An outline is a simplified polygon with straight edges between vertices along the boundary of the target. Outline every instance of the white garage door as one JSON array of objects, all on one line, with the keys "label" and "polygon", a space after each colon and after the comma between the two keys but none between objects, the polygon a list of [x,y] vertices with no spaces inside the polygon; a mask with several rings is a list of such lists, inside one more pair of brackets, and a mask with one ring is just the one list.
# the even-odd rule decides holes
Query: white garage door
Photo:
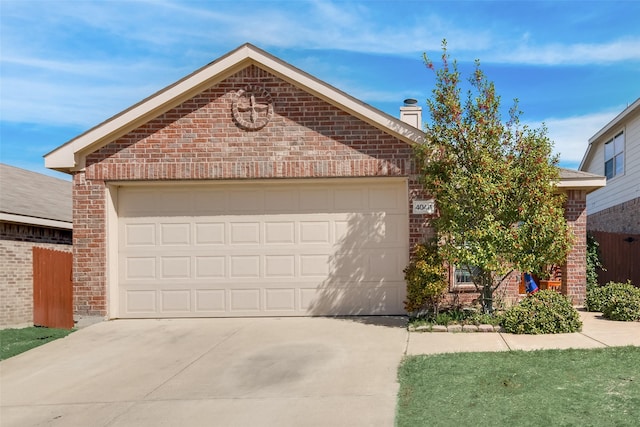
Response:
[{"label": "white garage door", "polygon": [[402,271],[408,260],[408,223],[406,182],[402,180],[351,180],[311,183],[230,183],[211,185],[121,186],[118,191],[118,252],[117,317],[205,317],[402,314],[405,289]]}]

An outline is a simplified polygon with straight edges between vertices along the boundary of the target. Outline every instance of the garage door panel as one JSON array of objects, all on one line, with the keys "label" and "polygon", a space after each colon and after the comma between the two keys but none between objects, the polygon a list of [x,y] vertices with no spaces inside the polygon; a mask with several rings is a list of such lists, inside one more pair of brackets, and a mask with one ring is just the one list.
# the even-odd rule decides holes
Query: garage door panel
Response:
[{"label": "garage door panel", "polygon": [[196,222],[194,227],[195,231],[195,236],[194,241],[196,245],[221,245],[225,243],[225,223],[221,222],[212,222],[204,223]]},{"label": "garage door panel", "polygon": [[258,287],[254,289],[232,289],[229,291],[230,301],[230,312],[260,312],[260,295],[261,291]]},{"label": "garage door panel", "polygon": [[321,254],[315,255],[307,254],[300,256],[300,276],[304,278],[307,277],[326,277],[329,273],[330,255]]},{"label": "garage door panel", "polygon": [[[118,211],[119,219],[118,292],[120,317],[173,317],[365,314],[395,314],[403,312],[404,284],[402,270],[408,261],[408,240],[406,184],[397,181],[392,184],[367,183],[363,184],[240,185],[182,186],[166,191],[166,187],[131,188],[125,187],[120,190]],[[157,205],[170,202],[185,205],[162,208]]]},{"label": "garage door panel", "polygon": [[159,223],[160,235],[160,245],[177,245],[186,246],[190,245],[191,239],[191,224],[187,223]]},{"label": "garage door panel", "polygon": [[295,221],[269,221],[264,223],[264,243],[268,245],[278,245],[295,243]]},{"label": "garage door panel", "polygon": [[296,312],[296,288],[276,288],[274,289],[264,289],[265,306],[265,310],[270,312],[279,311],[277,312],[283,311]]},{"label": "garage door panel", "polygon": [[124,272],[126,280],[155,279],[157,278],[156,269],[156,257],[131,257],[124,259]]},{"label": "garage door panel", "polygon": [[130,290],[122,292],[122,299],[124,302],[124,308],[127,313],[140,315],[143,314],[155,315],[157,313],[156,294],[157,294],[156,290]]},{"label": "garage door panel", "polygon": [[151,246],[156,244],[156,224],[152,223],[145,223],[141,224],[127,224],[125,229],[124,240],[124,244],[127,246]]},{"label": "garage door panel", "polygon": [[300,233],[300,243],[305,244],[329,243],[332,241],[330,233],[331,225],[329,219],[324,221],[299,221]]},{"label": "garage door panel", "polygon": [[195,256],[195,279],[201,279],[222,278],[226,277],[226,256]]},{"label": "garage door panel", "polygon": [[179,256],[167,256],[165,257],[160,257],[160,273],[161,271],[160,279],[187,279],[191,278],[191,257]]},{"label": "garage door panel", "polygon": [[195,313],[206,313],[217,314],[225,313],[227,311],[226,296],[226,289],[194,289],[195,307]]},{"label": "garage door panel", "polygon": [[160,292],[161,313],[174,313],[178,312],[189,313],[191,310],[191,290],[165,290]]},{"label": "garage door panel", "polygon": [[232,255],[229,257],[230,263],[229,279],[242,278],[260,278],[260,257],[252,255]]},{"label": "garage door panel", "polygon": [[294,278],[296,275],[296,257],[293,255],[265,255],[264,260],[264,269],[265,277],[286,278]]},{"label": "garage door panel", "polygon": [[244,244],[260,244],[260,223],[256,222],[229,222],[229,242],[231,245]]}]

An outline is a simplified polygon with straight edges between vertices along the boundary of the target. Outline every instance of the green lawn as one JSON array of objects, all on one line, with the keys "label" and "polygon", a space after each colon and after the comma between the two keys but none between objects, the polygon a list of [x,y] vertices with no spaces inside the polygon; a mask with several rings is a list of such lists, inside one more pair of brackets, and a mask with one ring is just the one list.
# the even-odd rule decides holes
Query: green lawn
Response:
[{"label": "green lawn", "polygon": [[400,386],[396,421],[398,426],[596,426],[640,426],[640,347],[619,347],[590,350],[551,350],[524,352],[520,351],[488,353],[462,353],[409,357],[404,360],[399,369]]},{"label": "green lawn", "polygon": [[0,361],[16,355],[54,340],[64,337],[74,331],[72,330],[58,329],[38,327],[29,327],[20,329],[8,329],[0,330]]}]

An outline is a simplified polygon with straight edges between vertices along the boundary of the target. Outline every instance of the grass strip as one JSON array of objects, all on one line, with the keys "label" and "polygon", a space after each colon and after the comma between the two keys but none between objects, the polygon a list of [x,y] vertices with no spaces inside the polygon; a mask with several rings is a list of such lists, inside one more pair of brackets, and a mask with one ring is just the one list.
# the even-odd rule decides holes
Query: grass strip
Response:
[{"label": "grass strip", "polygon": [[6,359],[49,342],[69,335],[73,330],[38,327],[28,327],[19,329],[6,329],[0,330],[0,360]]},{"label": "grass strip", "polygon": [[398,376],[400,385],[396,418],[396,426],[442,426],[463,425],[486,426],[579,426],[638,426],[640,418],[640,347],[614,347],[600,349],[521,351],[486,353],[460,353],[407,357],[400,366]]}]

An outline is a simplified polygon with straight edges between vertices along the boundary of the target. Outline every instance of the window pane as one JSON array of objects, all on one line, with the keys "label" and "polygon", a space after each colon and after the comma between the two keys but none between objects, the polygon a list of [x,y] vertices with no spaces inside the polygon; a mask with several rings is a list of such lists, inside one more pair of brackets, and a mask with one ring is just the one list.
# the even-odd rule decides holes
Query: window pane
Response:
[{"label": "window pane", "polygon": [[614,167],[614,161],[615,160],[611,159],[605,162],[605,174],[606,178],[610,179],[611,178],[614,176],[614,170],[613,165]]},{"label": "window pane", "polygon": [[614,153],[614,143],[615,142],[611,141],[605,144],[605,161],[607,161],[613,157]]},{"label": "window pane", "polygon": [[456,267],[455,272],[455,283],[458,284],[473,283],[472,274],[477,274],[477,267],[473,266],[462,265]]},{"label": "window pane", "polygon": [[624,150],[624,134],[622,133],[615,137],[614,144],[615,154],[619,154],[623,152]]},{"label": "window pane", "polygon": [[620,175],[624,173],[624,153],[619,153],[615,158],[615,176]]}]

